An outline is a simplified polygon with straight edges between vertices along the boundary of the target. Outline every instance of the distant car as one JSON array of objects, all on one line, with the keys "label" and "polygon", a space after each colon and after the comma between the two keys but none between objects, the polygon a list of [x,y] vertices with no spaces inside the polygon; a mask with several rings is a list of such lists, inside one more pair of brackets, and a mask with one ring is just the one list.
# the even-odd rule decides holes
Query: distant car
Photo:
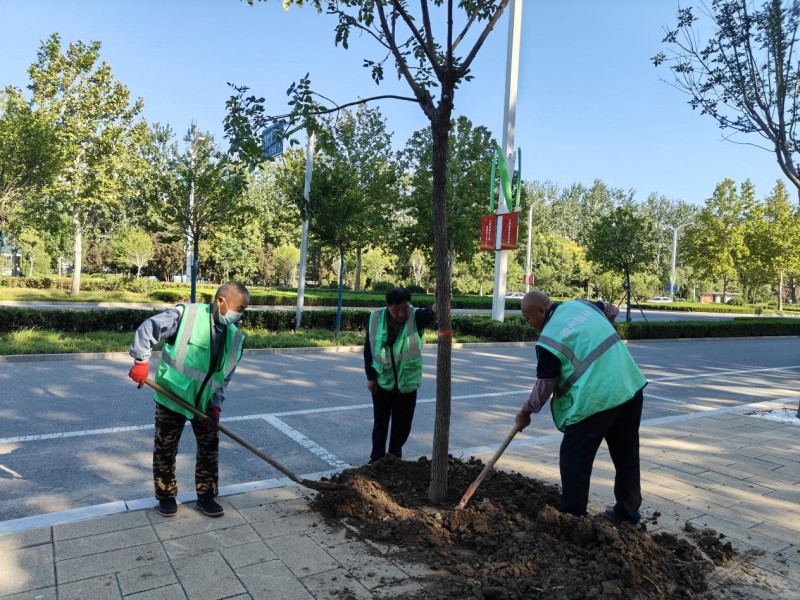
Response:
[{"label": "distant car", "polygon": [[672,302],[672,298],[663,296],[658,296],[647,300],[647,302],[652,303],[667,303]]},{"label": "distant car", "polygon": [[508,292],[505,294],[505,298],[510,299],[521,299],[526,295],[522,292]]}]

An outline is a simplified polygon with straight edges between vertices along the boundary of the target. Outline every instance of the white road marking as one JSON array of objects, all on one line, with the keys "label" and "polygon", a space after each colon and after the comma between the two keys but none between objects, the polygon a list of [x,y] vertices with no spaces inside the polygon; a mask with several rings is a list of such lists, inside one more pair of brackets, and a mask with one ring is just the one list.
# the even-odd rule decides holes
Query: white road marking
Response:
[{"label": "white road marking", "polygon": [[269,415],[263,417],[263,419],[316,456],[338,470],[343,470],[352,467],[349,464],[340,460],[333,454],[313,441],[274,416]]},{"label": "white road marking", "polygon": [[[115,433],[153,429],[154,425],[146,425],[132,426],[34,435],[5,438],[0,438],[0,444],[29,442],[76,437],[111,434]],[[229,417],[223,418],[221,422],[245,421],[257,419],[268,419],[289,416],[296,416],[372,408],[372,404],[358,404],[280,412]],[[780,372],[800,369],[800,365],[793,366],[730,371],[726,371],[648,379],[648,383],[656,383],[694,379],[713,378],[725,375],[738,375],[762,372]],[[511,389],[506,391],[478,394],[473,394],[452,396],[452,400],[460,400],[528,394],[530,390],[524,389]],[[436,397],[418,399],[417,404],[436,402]],[[681,403],[680,401],[656,396],[648,393],[647,396],[674,403]]]}]

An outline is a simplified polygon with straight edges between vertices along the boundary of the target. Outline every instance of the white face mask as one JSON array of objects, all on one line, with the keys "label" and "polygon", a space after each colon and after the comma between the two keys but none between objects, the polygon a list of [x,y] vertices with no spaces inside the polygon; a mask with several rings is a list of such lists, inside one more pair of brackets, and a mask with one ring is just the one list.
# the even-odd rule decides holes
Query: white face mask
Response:
[{"label": "white face mask", "polygon": [[[218,314],[218,320],[219,324],[228,326],[226,325],[234,324],[240,320],[243,313],[234,311],[229,308],[227,312],[224,316],[220,310]],[[224,297],[222,297],[223,302],[225,302],[227,308],[227,303]]]}]

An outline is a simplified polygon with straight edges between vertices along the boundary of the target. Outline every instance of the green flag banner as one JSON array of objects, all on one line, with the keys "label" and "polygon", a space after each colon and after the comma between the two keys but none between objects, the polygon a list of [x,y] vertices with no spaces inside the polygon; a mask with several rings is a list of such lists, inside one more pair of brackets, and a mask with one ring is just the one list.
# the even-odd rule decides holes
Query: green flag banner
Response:
[{"label": "green flag banner", "polygon": [[[512,180],[513,174],[509,176],[506,160],[503,156],[502,149],[497,145],[492,162],[490,181],[490,198],[489,211],[493,214],[495,210],[494,201],[495,175],[496,170],[499,170],[500,185],[502,200],[505,203],[506,212],[510,212],[513,210],[519,210],[520,202],[521,178],[521,150],[517,150],[518,165],[516,173],[517,175],[517,187],[515,199],[512,190]],[[501,200],[499,196],[498,205]]]}]

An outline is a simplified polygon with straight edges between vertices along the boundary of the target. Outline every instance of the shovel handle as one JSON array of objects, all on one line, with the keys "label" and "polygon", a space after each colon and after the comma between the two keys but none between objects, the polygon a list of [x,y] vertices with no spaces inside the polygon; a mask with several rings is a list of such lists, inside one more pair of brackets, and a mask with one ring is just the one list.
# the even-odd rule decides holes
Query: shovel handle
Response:
[{"label": "shovel handle", "polygon": [[[231,431],[222,425],[217,423],[217,429],[253,453],[298,484],[306,485],[306,480],[302,479],[288,469],[280,463]],[[156,391],[203,420],[210,420],[210,417],[190,404],[179,398],[159,384],[148,378],[145,383]]]},{"label": "shovel handle", "polygon": [[456,509],[463,509],[466,505],[474,493],[486,477],[492,468],[514,437],[520,431],[515,425],[498,449],[472,484],[468,488],[456,507]]}]

